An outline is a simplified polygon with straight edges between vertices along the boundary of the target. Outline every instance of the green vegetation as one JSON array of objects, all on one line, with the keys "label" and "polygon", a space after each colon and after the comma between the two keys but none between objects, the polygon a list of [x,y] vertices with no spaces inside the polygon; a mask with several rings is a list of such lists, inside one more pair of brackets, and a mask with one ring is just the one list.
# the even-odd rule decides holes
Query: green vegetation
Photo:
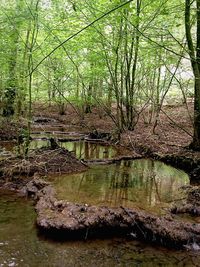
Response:
[{"label": "green vegetation", "polygon": [[187,105],[187,97],[195,96],[194,139],[191,147],[199,150],[200,130],[200,107],[199,64],[200,29],[199,0],[194,1],[150,0],[116,0],[112,1],[106,0],[88,1],[78,0],[8,0],[0,2],[0,45],[1,49],[0,58],[1,67],[0,74],[0,114],[5,117],[14,117],[17,121],[21,115],[27,119],[27,149],[29,144],[33,102],[46,102],[50,105],[54,104],[58,105],[60,115],[64,114],[66,104],[73,105],[80,116],[92,112],[92,106],[100,106],[112,119],[119,133],[125,130],[134,130],[141,112],[145,109],[149,111],[149,115],[146,119],[146,123],[153,123],[155,131],[159,118],[159,114],[165,101],[175,98]]}]

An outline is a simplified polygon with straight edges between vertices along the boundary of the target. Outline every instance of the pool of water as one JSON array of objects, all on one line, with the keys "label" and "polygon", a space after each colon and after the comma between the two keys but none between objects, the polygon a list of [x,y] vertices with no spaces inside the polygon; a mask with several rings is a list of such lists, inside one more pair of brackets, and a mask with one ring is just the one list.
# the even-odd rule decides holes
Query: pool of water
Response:
[{"label": "pool of water", "polygon": [[[76,136],[77,140],[71,141],[57,141],[60,147],[66,148],[68,150],[74,153],[75,156],[79,159],[89,160],[102,159],[111,159],[117,155],[117,151],[114,147],[103,144],[96,143],[91,141],[82,140],[81,141],[80,136]],[[1,153],[1,148],[5,150],[3,151],[8,151],[8,153],[12,153],[14,155],[20,152],[20,153],[24,154],[24,146],[22,145],[19,147],[16,146],[16,143],[12,142],[6,142],[2,141],[1,143],[0,141],[0,157],[2,156],[3,158],[3,153]],[[50,146],[50,142],[48,138],[44,136],[40,135],[39,136],[38,138],[34,137],[30,144],[30,150],[40,149],[38,148]],[[75,137],[69,137],[73,139]],[[4,153],[6,157],[8,155]]]},{"label": "pool of water", "polygon": [[[36,215],[32,203],[26,199],[18,197],[13,193],[0,190],[0,267],[7,266],[28,266],[32,267],[61,266],[106,266],[139,266],[143,267],[166,266],[199,266],[200,258],[199,252],[175,251],[160,247],[156,247],[127,238],[121,239],[94,240],[58,242],[46,239],[39,234],[35,226]],[[178,200],[185,197],[179,189],[181,186],[189,184],[189,177],[183,172],[159,162],[145,159],[142,160],[124,161],[109,165],[100,165],[92,166],[87,172],[71,175],[53,176],[49,178],[54,184],[57,190],[58,198],[65,199],[69,201],[99,205],[136,207],[161,214],[165,213],[166,209],[173,200]],[[116,150],[113,148],[80,140],[75,142],[60,142],[61,145],[74,152],[78,158],[90,159],[111,158],[116,155]],[[47,145],[47,140],[36,142],[32,142],[32,149]],[[7,147],[6,149],[10,150],[13,148]]]},{"label": "pool of water", "polygon": [[73,151],[78,159],[83,159],[87,160],[94,159],[108,159],[112,158],[117,154],[116,149],[110,146],[103,145],[91,142],[81,140],[77,142],[66,142],[60,143],[60,146],[65,148],[69,150],[69,151]]},{"label": "pool of water", "polygon": [[[59,146],[65,148],[70,151],[73,152],[78,159],[83,159],[87,160],[94,159],[109,159],[114,157],[117,153],[116,149],[110,146],[102,145],[104,144],[98,144],[90,141],[80,140],[76,140],[78,141],[68,142],[58,142]],[[48,140],[32,140],[31,144],[30,145],[30,149],[36,149],[40,148],[44,146],[49,146],[50,144]]]},{"label": "pool of water", "polygon": [[136,241],[129,241],[125,239],[93,240],[87,240],[83,242],[79,241],[55,242],[45,239],[38,234],[34,224],[36,216],[31,202],[10,193],[4,191],[0,191],[0,266],[39,267],[44,267],[48,266],[52,267],[79,266],[87,267],[100,266],[128,266],[154,267],[159,266],[199,266],[200,256],[193,252],[179,251],[179,252],[158,247],[153,247],[147,244]]},{"label": "pool of water", "polygon": [[182,171],[169,166],[161,162],[148,159],[139,159],[141,160],[122,161],[115,164],[94,166],[85,172],[76,174],[56,176],[51,177],[57,192],[58,198],[74,202],[98,205],[118,206],[135,207],[147,210],[161,213],[164,212],[166,207],[169,207],[172,201],[181,199],[185,197],[183,193],[179,188],[182,186],[189,184],[189,178],[187,174]]}]

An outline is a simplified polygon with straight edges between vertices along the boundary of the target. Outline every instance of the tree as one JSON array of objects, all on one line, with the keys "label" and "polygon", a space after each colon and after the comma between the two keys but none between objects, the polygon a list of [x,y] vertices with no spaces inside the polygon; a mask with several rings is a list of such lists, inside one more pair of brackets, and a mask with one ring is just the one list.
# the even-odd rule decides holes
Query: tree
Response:
[{"label": "tree", "polygon": [[[9,0],[1,4],[0,21],[4,20],[0,27],[0,45],[1,49],[0,60],[2,67],[0,71],[0,91],[6,97],[6,88],[17,88],[16,96],[12,105],[15,109],[15,114],[20,116],[17,99],[27,108],[27,127],[29,137],[32,111],[32,101],[44,101],[57,103],[61,114],[64,114],[65,103],[72,103],[82,119],[85,112],[93,112],[93,106],[98,104],[110,117],[119,131],[134,129],[140,115],[145,107],[149,112],[151,118],[145,121],[154,122],[156,127],[164,98],[173,85],[176,74],[173,70],[177,66],[177,55],[182,57],[183,46],[182,41],[184,33],[183,24],[179,20],[183,18],[184,4],[181,0],[157,0],[99,0],[95,1],[91,0],[58,0],[54,1],[36,0],[32,1],[16,0]],[[11,28],[15,35],[9,33]],[[177,28],[179,23],[181,29]]]},{"label": "tree", "polygon": [[[17,59],[19,38],[19,34],[18,33],[20,29],[21,23],[19,16],[21,4],[21,1],[17,1],[15,9],[9,8],[8,9],[5,18],[10,23],[9,32],[9,37],[7,37],[8,42],[7,57],[7,62],[8,60],[7,67],[7,75],[5,84],[4,95],[4,101],[3,116],[9,116],[14,115],[14,104],[17,92],[18,87],[17,70]],[[14,24],[13,22],[14,19]]]},{"label": "tree", "polygon": [[[200,0],[193,1],[189,0],[185,0],[185,24],[186,38],[188,47],[188,51],[194,76],[194,125],[193,140],[191,144],[190,143],[190,148],[194,149],[195,150],[200,150]],[[195,2],[196,6],[196,48],[192,37],[192,25],[191,10],[193,6],[193,2]]]}]

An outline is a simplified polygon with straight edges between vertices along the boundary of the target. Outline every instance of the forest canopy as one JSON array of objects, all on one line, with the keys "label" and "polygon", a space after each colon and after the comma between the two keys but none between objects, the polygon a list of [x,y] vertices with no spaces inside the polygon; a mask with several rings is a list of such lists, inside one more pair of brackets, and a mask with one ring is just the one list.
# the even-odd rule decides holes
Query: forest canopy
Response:
[{"label": "forest canopy", "polygon": [[[73,105],[79,114],[91,112],[93,106],[101,106],[110,117],[119,131],[127,130],[133,130],[142,111],[148,109],[151,114],[147,119],[147,123],[153,122],[156,128],[158,118],[164,102],[179,101],[185,104],[188,97],[193,97],[195,93],[194,86],[196,81],[192,61],[198,62],[198,56],[195,51],[199,36],[196,32],[198,24],[198,1],[146,0],[125,1],[121,0],[99,0],[95,1],[85,0],[9,0],[0,2],[0,45],[1,49],[0,58],[1,67],[0,74],[0,101],[1,115],[18,117],[24,113],[27,117],[28,124],[31,120],[32,103],[40,101],[58,105],[60,114],[64,114],[64,107],[66,103]],[[188,32],[192,40],[194,49],[192,54],[189,45]]]}]

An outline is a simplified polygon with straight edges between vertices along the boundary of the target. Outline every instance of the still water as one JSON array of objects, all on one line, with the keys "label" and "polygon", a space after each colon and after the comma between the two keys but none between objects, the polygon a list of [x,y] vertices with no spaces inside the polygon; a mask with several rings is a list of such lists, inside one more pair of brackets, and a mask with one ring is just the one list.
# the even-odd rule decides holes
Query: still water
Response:
[{"label": "still water", "polygon": [[74,267],[78,266],[89,267],[103,266],[107,267],[122,266],[138,266],[145,267],[168,266],[199,266],[200,256],[192,252],[179,251],[179,252],[158,247],[153,247],[149,245],[135,241],[129,241],[125,239],[93,240],[82,241],[55,242],[45,239],[38,235],[34,224],[36,216],[31,202],[12,194],[0,191],[0,266],[43,267],[49,266],[50,267]]},{"label": "still water", "polygon": [[[32,203],[24,198],[19,198],[14,194],[0,190],[0,266],[44,267],[48,266],[52,267],[79,266],[87,267],[100,266],[139,266],[143,267],[170,266],[199,266],[200,258],[199,253],[182,251],[175,251],[163,248],[153,246],[137,241],[132,241],[127,237],[123,239],[94,240],[57,242],[46,239],[39,234],[35,226],[36,215]],[[152,212],[163,213],[170,204],[172,200],[180,199],[184,197],[179,189],[181,186],[189,184],[189,178],[185,173],[159,162],[148,160],[138,160],[134,161],[123,161],[112,165],[94,166],[85,172],[73,175],[54,176],[50,178],[56,187],[57,193],[59,198],[66,199],[70,201],[99,205],[138,207]],[[111,158],[115,155],[116,151],[112,148],[107,147],[81,141],[75,142],[69,142],[63,143],[63,146],[67,145],[69,150],[74,152],[77,157],[86,159],[99,158]],[[43,141],[46,143],[32,142],[33,149],[41,145],[45,145],[48,141]]]},{"label": "still water", "polygon": [[[114,147],[89,141],[83,140],[81,140],[79,135],[79,139],[78,139],[74,141],[57,141],[60,147],[61,147],[65,148],[71,152],[79,159],[91,160],[96,159],[110,159],[116,156],[117,155],[117,151]],[[0,141],[0,158],[3,157],[3,158],[7,157],[7,154],[3,153],[1,153],[1,147],[6,151],[11,153],[14,155],[18,154],[20,152],[23,156],[25,148],[23,144],[18,147],[15,142],[10,142]],[[49,139],[44,136],[44,137],[40,134],[38,138],[34,137],[30,144],[30,150],[35,150],[43,147],[47,147],[51,145]],[[61,140],[58,135],[56,135],[56,139]],[[63,140],[67,140],[68,137]]]},{"label": "still water", "polygon": [[[76,140],[78,141],[68,142],[60,142],[58,141],[59,146],[65,148],[70,151],[73,152],[77,159],[82,159],[88,160],[93,159],[108,159],[113,158],[116,154],[117,153],[115,148],[110,146],[103,145],[89,141],[81,140]],[[35,139],[37,140],[32,140],[30,145],[30,149],[37,149],[43,147],[49,146],[50,145],[48,140],[41,140]]]},{"label": "still water", "polygon": [[139,159],[141,160],[122,161],[115,164],[94,166],[85,172],[71,175],[63,175],[56,177],[52,177],[57,193],[59,199],[65,199],[74,202],[101,205],[115,206],[136,207],[147,210],[161,213],[170,205],[172,201],[182,199],[184,196],[180,187],[189,184],[189,178],[187,174],[182,171],[169,166],[161,162],[148,159]]}]

